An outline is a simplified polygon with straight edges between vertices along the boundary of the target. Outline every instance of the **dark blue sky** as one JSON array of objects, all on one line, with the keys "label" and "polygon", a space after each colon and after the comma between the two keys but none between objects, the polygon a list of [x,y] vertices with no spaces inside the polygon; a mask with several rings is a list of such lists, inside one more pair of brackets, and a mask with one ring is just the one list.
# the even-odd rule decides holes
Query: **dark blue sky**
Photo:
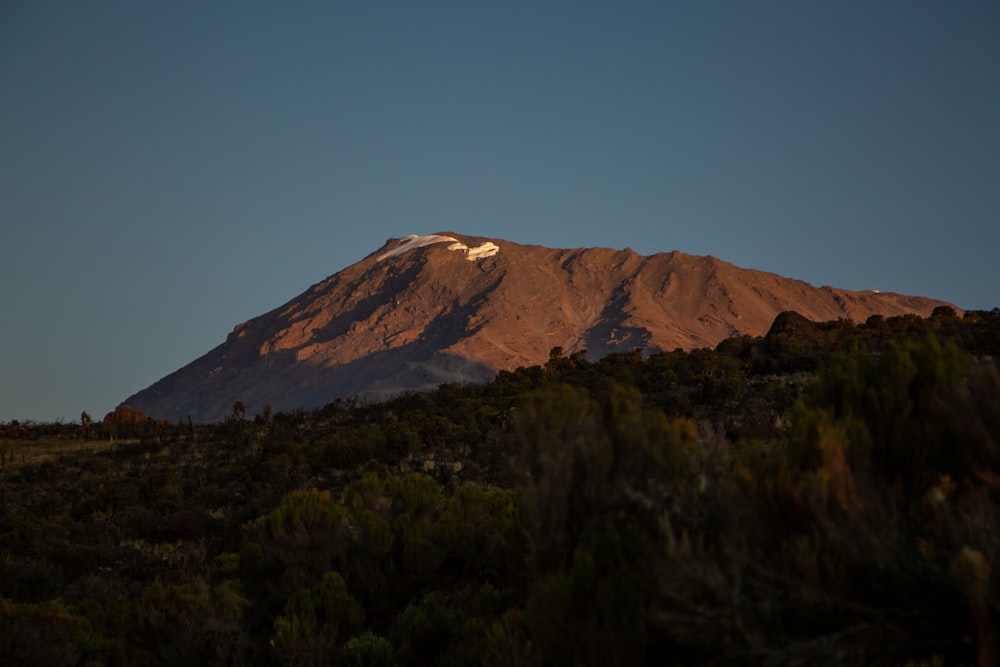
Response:
[{"label": "dark blue sky", "polygon": [[217,345],[237,323],[266,312],[378,248],[387,238],[445,230],[558,247],[627,246],[646,254],[677,249],[822,284],[933,296],[970,308],[1000,307],[1000,4],[996,2],[390,2],[31,2],[0,4],[0,304],[0,419],[77,419],[82,409],[98,418],[120,401]]}]

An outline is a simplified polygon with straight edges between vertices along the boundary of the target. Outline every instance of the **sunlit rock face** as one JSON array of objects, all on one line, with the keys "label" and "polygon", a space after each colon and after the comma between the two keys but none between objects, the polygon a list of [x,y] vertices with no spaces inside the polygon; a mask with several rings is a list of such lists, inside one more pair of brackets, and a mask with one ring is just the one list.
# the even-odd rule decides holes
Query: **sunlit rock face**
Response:
[{"label": "sunlit rock face", "polygon": [[215,421],[231,415],[235,401],[241,401],[250,415],[271,404],[273,410],[313,409],[342,396],[374,400],[454,382],[483,382],[499,372],[546,362],[551,348],[561,347],[565,355],[584,350],[591,359],[640,347],[647,352],[711,346],[732,335],[764,335],[780,312],[792,310],[815,322],[841,318],[862,321],[873,315],[928,314],[944,302],[895,294],[841,290],[738,267],[714,258],[674,252],[643,256],[632,251],[597,248],[556,249],[444,232],[388,240],[381,248],[272,311],[237,326],[221,345],[123,402],[157,419]]}]

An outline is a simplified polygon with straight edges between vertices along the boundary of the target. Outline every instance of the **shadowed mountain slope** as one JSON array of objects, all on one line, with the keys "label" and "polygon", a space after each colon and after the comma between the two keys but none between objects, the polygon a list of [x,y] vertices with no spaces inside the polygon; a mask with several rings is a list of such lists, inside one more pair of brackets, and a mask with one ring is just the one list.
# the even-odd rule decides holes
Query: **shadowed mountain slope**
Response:
[{"label": "shadowed mountain slope", "polygon": [[570,354],[586,349],[591,359],[640,347],[650,352],[711,346],[735,334],[764,335],[780,312],[792,310],[814,321],[842,319],[862,321],[873,315],[930,314],[942,301],[895,294],[841,290],[738,267],[717,259],[674,252],[643,256],[631,251],[600,248],[557,249],[446,233],[389,240],[381,249],[314,286],[279,308],[237,326],[223,344],[123,402],[154,417],[170,420],[216,421],[230,415],[235,401],[242,401],[251,414],[270,404],[275,411],[318,407],[338,397],[384,398],[405,391],[432,388],[448,382],[478,382],[490,379],[497,371],[543,363],[555,346]]}]

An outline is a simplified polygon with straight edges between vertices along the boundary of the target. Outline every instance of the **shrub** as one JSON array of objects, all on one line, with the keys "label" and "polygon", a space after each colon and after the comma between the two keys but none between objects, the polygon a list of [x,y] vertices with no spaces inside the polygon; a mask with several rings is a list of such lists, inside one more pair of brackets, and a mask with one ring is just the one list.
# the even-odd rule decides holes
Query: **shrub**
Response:
[{"label": "shrub", "polygon": [[347,667],[393,667],[398,664],[393,646],[387,639],[371,632],[367,631],[351,639],[343,647],[338,664]]},{"label": "shrub", "polygon": [[291,596],[282,614],[275,620],[273,638],[271,642],[276,657],[285,665],[317,665],[332,664],[344,639],[360,627],[362,616],[361,608],[348,593],[344,579],[336,572],[327,572],[317,586],[299,590]]}]

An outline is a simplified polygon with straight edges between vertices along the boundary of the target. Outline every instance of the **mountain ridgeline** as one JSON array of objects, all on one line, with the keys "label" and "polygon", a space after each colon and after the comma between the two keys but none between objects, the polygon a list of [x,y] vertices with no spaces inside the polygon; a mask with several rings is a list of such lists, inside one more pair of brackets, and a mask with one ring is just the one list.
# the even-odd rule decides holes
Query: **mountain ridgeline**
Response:
[{"label": "mountain ridgeline", "polygon": [[274,310],[237,326],[224,343],[123,402],[157,419],[209,422],[226,418],[237,400],[254,414],[269,405],[276,410],[313,409],[343,396],[375,400],[455,382],[484,382],[502,371],[544,363],[554,347],[571,354],[585,352],[589,360],[641,348],[647,353],[714,346],[728,337],[765,334],[779,313],[792,310],[815,322],[843,319],[859,322],[871,316],[926,315],[945,303],[927,298],[820,287],[770,273],[740,268],[714,258],[674,252],[644,256],[632,251],[601,248],[558,249],[445,233],[388,240],[383,247]]}]

